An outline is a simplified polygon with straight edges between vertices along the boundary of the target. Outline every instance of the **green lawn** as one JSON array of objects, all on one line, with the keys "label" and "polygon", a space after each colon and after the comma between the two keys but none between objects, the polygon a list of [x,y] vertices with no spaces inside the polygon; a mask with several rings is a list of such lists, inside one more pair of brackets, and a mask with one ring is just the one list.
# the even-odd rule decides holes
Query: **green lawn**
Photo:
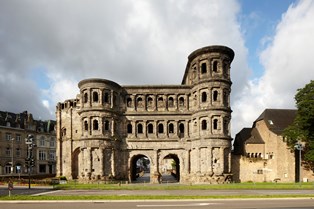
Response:
[{"label": "green lawn", "polygon": [[314,189],[314,182],[302,183],[301,184],[297,183],[244,183],[222,184],[210,184],[212,185],[206,184],[202,185],[200,184],[196,185],[174,184],[147,184],[142,183],[136,184],[118,184],[120,183],[112,184],[106,184],[101,182],[90,184],[86,184],[78,183],[73,181],[66,184],[61,184],[53,186],[56,189],[94,189],[117,190],[208,190],[206,189],[215,190],[226,190],[224,189],[230,190],[235,189],[233,190],[242,189],[275,189],[282,190],[286,189],[290,190],[297,189],[295,190],[304,189]]}]

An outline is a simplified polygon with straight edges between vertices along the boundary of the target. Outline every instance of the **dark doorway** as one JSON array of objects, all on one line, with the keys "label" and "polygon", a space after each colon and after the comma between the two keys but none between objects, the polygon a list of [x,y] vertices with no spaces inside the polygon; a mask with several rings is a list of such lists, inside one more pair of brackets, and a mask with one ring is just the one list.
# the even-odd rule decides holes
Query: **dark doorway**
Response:
[{"label": "dark doorway", "polygon": [[150,181],[150,161],[148,157],[144,155],[137,155],[132,157],[131,162],[130,173],[131,171],[131,181],[134,183],[141,183],[145,182],[149,183]]},{"label": "dark doorway", "polygon": [[180,182],[180,162],[178,156],[174,154],[168,154],[162,161],[162,163],[160,169],[161,169],[160,172],[162,175],[162,183],[175,183]]}]

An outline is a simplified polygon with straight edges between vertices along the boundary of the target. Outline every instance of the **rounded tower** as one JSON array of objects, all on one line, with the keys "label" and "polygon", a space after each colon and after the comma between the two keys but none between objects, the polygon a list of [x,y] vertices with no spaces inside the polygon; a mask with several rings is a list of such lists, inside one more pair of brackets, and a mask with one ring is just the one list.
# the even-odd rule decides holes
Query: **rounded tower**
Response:
[{"label": "rounded tower", "polygon": [[185,74],[182,83],[184,85],[191,85],[191,93],[190,100],[192,115],[190,126],[192,146],[191,145],[192,170],[197,174],[208,176],[214,176],[229,175],[231,171],[231,146],[230,125],[231,116],[230,97],[231,87],[230,70],[230,66],[234,56],[233,50],[224,46],[208,46],[194,51],[189,56]]}]

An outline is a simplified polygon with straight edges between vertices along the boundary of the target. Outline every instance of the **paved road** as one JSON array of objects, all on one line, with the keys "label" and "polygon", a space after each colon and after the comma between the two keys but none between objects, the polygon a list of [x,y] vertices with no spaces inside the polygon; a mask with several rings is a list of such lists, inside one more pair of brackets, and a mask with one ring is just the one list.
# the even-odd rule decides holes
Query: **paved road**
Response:
[{"label": "paved road", "polygon": [[[244,195],[266,195],[264,194],[273,195],[278,195],[301,194],[310,194],[314,195],[314,190],[96,190],[53,190],[52,187],[33,187],[30,189],[26,186],[23,187],[15,186],[11,194],[14,195],[20,194],[25,195],[122,195],[120,196],[127,195],[180,195],[184,196],[189,195],[200,195],[205,196],[216,195],[221,196]],[[4,195],[8,195],[8,190],[6,186],[0,186],[0,196]]]},{"label": "paved road", "polygon": [[197,201],[129,201],[91,201],[69,202],[13,202],[9,203],[0,201],[0,207],[7,209],[39,209],[46,208],[44,209],[66,208],[87,209],[85,208],[101,209],[105,208],[110,209],[110,208],[129,209],[136,209],[140,208],[143,209],[162,208],[181,209],[185,208],[190,209],[200,209],[204,208],[211,209],[313,209],[314,203],[314,199],[279,199],[275,200],[271,199],[269,200],[219,200]]}]

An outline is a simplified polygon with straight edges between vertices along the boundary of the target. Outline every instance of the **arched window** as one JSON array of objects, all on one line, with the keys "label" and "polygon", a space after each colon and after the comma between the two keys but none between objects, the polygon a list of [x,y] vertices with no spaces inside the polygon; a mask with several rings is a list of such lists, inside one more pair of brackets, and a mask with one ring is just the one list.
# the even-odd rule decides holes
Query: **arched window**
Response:
[{"label": "arched window", "polygon": [[104,125],[104,129],[105,131],[109,131],[110,127],[109,128],[110,124],[108,120],[105,120]]},{"label": "arched window", "polygon": [[201,100],[202,102],[206,102],[207,100],[207,93],[206,92],[202,92]]},{"label": "arched window", "polygon": [[140,96],[138,99],[137,97],[137,107],[143,107],[143,100]]},{"label": "arched window", "polygon": [[128,124],[127,127],[127,132],[128,134],[132,134],[132,124]]},{"label": "arched window", "polygon": [[168,105],[169,107],[173,107],[174,105],[174,101],[173,97],[169,97],[168,100]]},{"label": "arched window", "polygon": [[132,99],[131,98],[127,98],[127,107],[132,107]]},{"label": "arched window", "polygon": [[143,125],[142,124],[138,124],[137,127],[137,132],[138,134],[142,134],[143,132]]},{"label": "arched window", "polygon": [[93,102],[98,102],[99,100],[98,92],[93,92]]},{"label": "arched window", "polygon": [[84,103],[87,103],[88,101],[88,94],[86,93],[84,93],[84,97],[83,100],[84,98]]},{"label": "arched window", "polygon": [[169,133],[174,133],[174,126],[171,122],[169,125]]},{"label": "arched window", "polygon": [[147,126],[148,130],[148,133],[151,134],[153,133],[153,124],[149,123],[151,124],[148,124],[148,128]]},{"label": "arched window", "polygon": [[99,120],[95,119],[93,121],[93,130],[98,130],[98,121]]},{"label": "arched window", "polygon": [[206,120],[202,120],[202,130],[207,130],[207,121]]},{"label": "arched window", "polygon": [[214,119],[213,122],[213,129],[216,130],[218,129],[218,119]]},{"label": "arched window", "polygon": [[88,131],[88,122],[86,121],[84,121],[84,130],[87,131]]},{"label": "arched window", "polygon": [[164,128],[163,124],[159,124],[158,127],[158,133],[164,133]]},{"label": "arched window", "polygon": [[110,96],[108,92],[106,92],[105,91],[104,96],[103,102],[105,103],[109,103],[110,99]]},{"label": "arched window", "polygon": [[201,73],[203,74],[207,73],[207,67],[206,63],[202,63],[201,66]]},{"label": "arched window", "polygon": [[184,137],[184,130],[185,132],[184,128],[185,130],[184,125],[185,124],[181,123],[179,125],[179,137],[182,137],[180,138]]},{"label": "arched window", "polygon": [[184,106],[184,99],[185,98],[181,97],[179,99],[179,106],[182,107]]},{"label": "arched window", "polygon": [[153,101],[152,97],[148,97],[147,102],[148,102],[147,106],[148,104],[148,107],[152,107],[153,105]]},{"label": "arched window", "polygon": [[217,101],[218,99],[218,92],[219,91],[215,90],[213,92],[213,101]]},{"label": "arched window", "polygon": [[213,72],[217,73],[218,71],[218,61],[214,61],[213,64]]},{"label": "arched window", "polygon": [[159,97],[158,100],[158,107],[163,107],[164,106],[164,102],[163,97]]}]

